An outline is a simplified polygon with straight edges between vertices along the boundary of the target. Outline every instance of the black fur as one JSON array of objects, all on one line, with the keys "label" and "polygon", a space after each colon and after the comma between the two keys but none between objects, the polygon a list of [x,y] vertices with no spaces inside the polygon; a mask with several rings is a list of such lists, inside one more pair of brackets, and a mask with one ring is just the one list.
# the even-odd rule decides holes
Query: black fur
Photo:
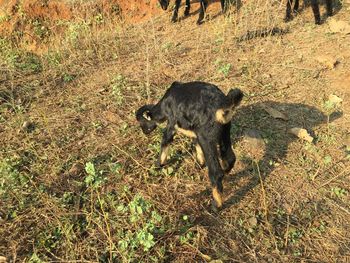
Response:
[{"label": "black fur", "polygon": [[[137,110],[136,117],[144,133],[148,134],[156,128],[156,123],[167,121],[167,125],[164,132],[161,144],[161,153],[159,159],[159,164],[163,165],[161,158],[171,142],[176,132],[180,132],[187,131],[195,135],[195,142],[199,144],[204,154],[206,165],[208,166],[209,176],[213,189],[216,188],[220,195],[223,191],[222,180],[225,172],[229,172],[234,165],[236,159],[231,146],[230,131],[232,114],[235,107],[238,106],[244,94],[238,89],[234,89],[230,90],[227,96],[216,86],[205,82],[194,82],[184,83],[174,82],[166,92],[160,101],[154,105],[146,105]],[[224,114],[218,116],[229,116],[227,121],[219,122],[216,115],[218,111]],[[219,154],[222,161],[222,168],[220,165]],[[216,205],[221,207],[221,204]],[[220,150],[218,151],[218,145]]]},{"label": "black fur", "polygon": [[[311,0],[311,5],[313,12],[316,24],[321,24],[321,20],[319,6],[318,0]],[[287,4],[285,21],[289,21],[292,19],[291,12],[293,0],[287,0]],[[326,0],[327,16],[332,16],[333,14],[333,5],[332,1],[334,0]],[[295,12],[297,12],[299,7],[299,0],[295,0],[295,2],[293,10]]]},{"label": "black fur", "polygon": [[[200,10],[199,17],[197,21],[197,24],[201,24],[203,21],[205,15],[206,9],[208,5],[208,0],[200,0]],[[172,18],[172,22],[176,22],[178,19],[178,12],[181,2],[181,0],[175,0],[175,4],[174,11]],[[163,10],[167,10],[168,6],[169,6],[170,0],[159,0],[159,2]],[[186,6],[184,14],[186,16],[188,16],[190,12],[190,0],[186,0]],[[223,13],[224,12],[226,12],[227,8],[227,3],[225,3],[225,0],[221,0],[221,5]]]}]

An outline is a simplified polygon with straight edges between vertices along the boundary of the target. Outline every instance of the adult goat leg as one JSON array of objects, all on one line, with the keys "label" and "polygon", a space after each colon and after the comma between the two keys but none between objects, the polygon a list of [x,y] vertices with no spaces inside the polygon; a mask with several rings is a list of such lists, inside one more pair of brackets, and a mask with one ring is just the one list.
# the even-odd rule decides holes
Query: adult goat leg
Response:
[{"label": "adult goat leg", "polygon": [[313,12],[315,20],[316,25],[317,24],[321,24],[321,22],[320,13],[318,0],[311,0],[311,5]]},{"label": "adult goat leg", "polygon": [[185,9],[184,16],[188,16],[190,13],[190,0],[186,0],[186,5]]},{"label": "adult goat leg", "polygon": [[199,17],[197,21],[197,24],[202,24],[205,16],[207,5],[208,7],[208,0],[200,0],[200,12]]},{"label": "adult goat leg", "polygon": [[326,0],[326,6],[327,12],[327,16],[332,16],[333,14],[333,4],[332,0]]},{"label": "adult goat leg", "polygon": [[286,22],[291,20],[292,16],[291,17],[291,12],[293,1],[294,0],[287,0],[286,14],[285,19]]},{"label": "adult goat leg", "polygon": [[172,18],[172,20],[170,21],[175,22],[178,20],[178,12],[181,2],[181,0],[176,0],[175,2],[175,6]]}]

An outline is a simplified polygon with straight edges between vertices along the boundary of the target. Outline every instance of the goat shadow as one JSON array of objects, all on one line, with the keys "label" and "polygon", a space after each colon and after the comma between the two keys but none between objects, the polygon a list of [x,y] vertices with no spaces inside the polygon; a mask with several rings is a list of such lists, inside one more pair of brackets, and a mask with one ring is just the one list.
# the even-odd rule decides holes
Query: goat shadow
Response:
[{"label": "goat shadow", "polygon": [[[317,126],[327,123],[327,116],[317,108],[305,104],[297,103],[284,103],[269,101],[265,101],[238,108],[232,120],[231,137],[233,144],[233,148],[241,141],[245,138],[248,130],[249,136],[264,142],[264,149],[261,159],[255,159],[256,163],[259,167],[261,178],[263,181],[274,171],[274,166],[269,163],[274,162],[282,162],[286,157],[288,150],[288,146],[294,141],[300,139],[288,132],[290,128],[299,127],[306,129],[314,138],[313,143],[317,143],[318,138],[315,135],[313,131]],[[228,197],[225,201],[222,210],[224,210],[236,204],[242,200],[246,194],[260,184],[260,177],[251,175],[255,168],[253,164],[254,159],[249,157],[240,161],[246,164],[245,168],[241,171],[235,174],[235,166],[231,171],[224,179],[223,183],[224,187],[224,195]],[[281,112],[288,116],[288,120],[276,119],[269,115],[265,110],[266,106],[272,108]],[[237,190],[230,189],[229,185],[234,185],[237,181],[243,177],[248,178],[247,183]],[[333,112],[329,118],[330,122],[342,116],[342,112]],[[209,191],[206,190],[194,195],[193,197],[202,199],[204,195],[210,195]]]}]

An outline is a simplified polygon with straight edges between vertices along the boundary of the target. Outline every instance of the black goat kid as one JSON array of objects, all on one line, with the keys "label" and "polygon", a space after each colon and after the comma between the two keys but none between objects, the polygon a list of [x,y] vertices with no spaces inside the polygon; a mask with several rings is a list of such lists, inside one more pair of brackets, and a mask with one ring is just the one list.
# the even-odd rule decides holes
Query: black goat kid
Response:
[{"label": "black goat kid", "polygon": [[[311,5],[313,12],[316,24],[321,24],[321,22],[319,6],[318,0],[311,0]],[[285,19],[287,21],[291,20],[291,12],[293,0],[287,0],[286,16]],[[333,14],[333,5],[332,0],[326,0],[325,3],[326,1],[327,16],[332,16]],[[293,7],[294,12],[297,12],[299,7],[299,0],[295,0],[294,9]]]},{"label": "black goat kid", "polygon": [[[203,21],[205,14],[206,9],[208,5],[208,0],[200,0],[200,10],[199,17],[197,21],[197,24],[201,24]],[[174,12],[172,18],[172,22],[176,22],[178,18],[178,12],[181,2],[181,0],[175,0],[175,5]],[[159,2],[163,10],[167,10],[168,6],[169,6],[170,0],[159,0]],[[186,0],[186,6],[184,14],[186,16],[188,16],[190,12],[190,0]],[[225,0],[221,0],[221,4],[222,10],[224,13],[226,11],[227,7],[225,4]]]},{"label": "black goat kid", "polygon": [[216,207],[222,207],[222,200],[221,196],[223,189],[222,181],[224,176],[224,172],[229,172],[234,165],[236,159],[231,147],[230,131],[231,125],[231,121],[235,107],[238,106],[244,94],[238,89],[231,89],[227,96],[216,86],[208,83],[200,82],[194,82],[184,83],[174,82],[166,92],[162,99],[157,104],[145,105],[138,109],[136,113],[136,117],[144,133],[149,134],[156,128],[157,124],[167,121],[167,125],[164,132],[161,144],[161,149],[158,162],[160,166],[165,165],[168,155],[169,146],[176,132],[181,133],[194,139],[196,145],[197,157],[200,164],[204,166],[204,160],[208,168],[209,176],[212,187],[212,192]]}]

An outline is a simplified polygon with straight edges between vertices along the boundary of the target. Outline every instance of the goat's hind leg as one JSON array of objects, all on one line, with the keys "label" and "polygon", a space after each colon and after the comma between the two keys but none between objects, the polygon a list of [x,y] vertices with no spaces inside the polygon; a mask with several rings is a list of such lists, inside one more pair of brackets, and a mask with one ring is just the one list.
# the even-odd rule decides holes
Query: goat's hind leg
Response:
[{"label": "goat's hind leg", "polygon": [[222,197],[223,187],[222,182],[224,174],[221,168],[218,156],[217,146],[218,142],[211,140],[210,141],[204,136],[199,136],[198,140],[201,147],[204,153],[206,163],[208,167],[209,178],[212,186],[212,194],[214,202],[216,208],[220,208],[223,202]]},{"label": "goat's hind leg", "polygon": [[286,15],[284,20],[287,22],[291,20],[292,16],[291,17],[291,12],[293,0],[287,0],[286,13]]},{"label": "goat's hind leg", "polygon": [[188,16],[190,13],[190,0],[186,0],[186,5],[185,9],[184,16]]},{"label": "goat's hind leg", "polygon": [[313,12],[315,20],[315,24],[321,24],[321,22],[320,13],[318,0],[311,0],[311,5]]},{"label": "goat's hind leg", "polygon": [[197,21],[198,26],[199,25],[202,24],[205,16],[207,5],[208,7],[208,0],[200,0],[200,12],[199,17]]},{"label": "goat's hind leg", "polygon": [[294,7],[293,8],[293,12],[296,13],[297,13],[297,12],[299,8],[299,0],[295,0]]},{"label": "goat's hind leg", "polygon": [[222,13],[226,13],[227,9],[228,11],[229,0],[221,0],[221,5]]},{"label": "goat's hind leg", "polygon": [[175,2],[175,6],[172,18],[172,20],[170,21],[175,22],[178,20],[178,12],[181,2],[181,0],[176,0]]},{"label": "goat's hind leg", "polygon": [[327,16],[332,16],[333,14],[333,3],[332,1],[334,0],[326,0],[326,6],[327,12]]},{"label": "goat's hind leg", "polygon": [[232,145],[230,136],[231,122],[229,122],[223,126],[223,129],[221,139],[219,144],[220,148],[221,160],[221,166],[225,173],[229,173],[230,171],[233,167],[235,163],[236,159],[234,152],[232,150]]},{"label": "goat's hind leg", "polygon": [[164,166],[165,165],[168,158],[169,152],[169,147],[171,143],[173,140],[175,132],[174,126],[168,123],[168,124],[163,134],[161,145],[160,154],[157,162],[157,166],[160,167]]}]

